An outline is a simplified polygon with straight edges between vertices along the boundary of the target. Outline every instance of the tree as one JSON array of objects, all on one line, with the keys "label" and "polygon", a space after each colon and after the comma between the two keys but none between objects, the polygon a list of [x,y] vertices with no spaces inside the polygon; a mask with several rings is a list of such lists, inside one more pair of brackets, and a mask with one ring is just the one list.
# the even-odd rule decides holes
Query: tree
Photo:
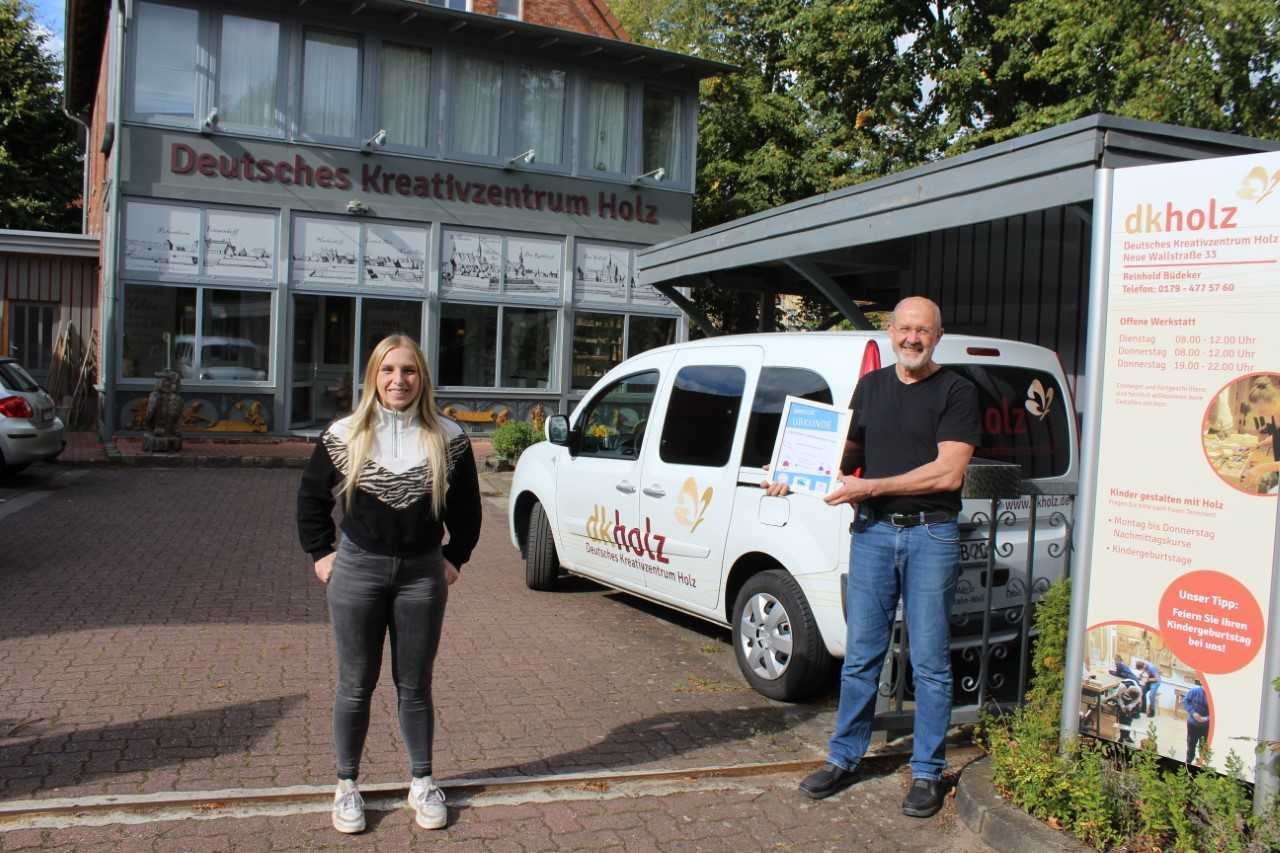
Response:
[{"label": "tree", "polygon": [[0,91],[10,93],[0,98],[0,219],[0,228],[63,231],[80,231],[81,166],[78,157],[77,128],[62,112],[59,60],[45,52],[46,35],[37,30],[30,10],[22,0],[0,0]]}]

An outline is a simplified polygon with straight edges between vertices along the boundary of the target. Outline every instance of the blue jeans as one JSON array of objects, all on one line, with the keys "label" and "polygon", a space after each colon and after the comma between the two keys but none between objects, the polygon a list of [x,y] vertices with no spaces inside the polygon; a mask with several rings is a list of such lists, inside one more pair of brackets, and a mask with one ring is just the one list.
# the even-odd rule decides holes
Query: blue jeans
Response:
[{"label": "blue jeans", "polygon": [[829,762],[845,769],[854,769],[869,746],[879,678],[892,633],[900,596],[909,630],[910,659],[914,673],[916,705],[912,770],[913,778],[939,779],[945,766],[945,735],[950,723],[952,688],[949,640],[949,619],[959,571],[959,528],[954,521],[900,528],[886,521],[877,521],[852,537],[847,600],[847,637],[835,729],[829,743]]},{"label": "blue jeans", "polygon": [[1148,684],[1144,690],[1144,708],[1148,717],[1154,717],[1158,708],[1157,697],[1161,684],[1162,683],[1157,681]]}]

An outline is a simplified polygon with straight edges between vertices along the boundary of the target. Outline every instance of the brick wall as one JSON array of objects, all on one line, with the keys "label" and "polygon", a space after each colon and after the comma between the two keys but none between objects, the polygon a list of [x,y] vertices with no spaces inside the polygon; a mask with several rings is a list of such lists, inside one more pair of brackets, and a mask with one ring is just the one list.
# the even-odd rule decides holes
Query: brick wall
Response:
[{"label": "brick wall", "polygon": [[[592,35],[629,41],[629,36],[604,0],[523,0],[523,19],[530,23],[572,30]],[[494,15],[497,10],[497,0],[473,0],[473,12]]]},{"label": "brick wall", "polygon": [[87,206],[86,233],[101,236],[103,231],[106,183],[108,172],[108,158],[103,155],[100,150],[106,124],[109,118],[107,89],[109,80],[110,32],[108,27],[97,77],[97,88],[91,110],[86,155],[86,167],[89,171]]}]

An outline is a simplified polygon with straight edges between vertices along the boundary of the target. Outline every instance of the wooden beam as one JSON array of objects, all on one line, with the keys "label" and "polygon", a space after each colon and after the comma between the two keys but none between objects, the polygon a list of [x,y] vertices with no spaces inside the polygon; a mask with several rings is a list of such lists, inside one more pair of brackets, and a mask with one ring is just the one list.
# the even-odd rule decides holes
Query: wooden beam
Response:
[{"label": "wooden beam", "polygon": [[508,29],[501,32],[495,36],[492,41],[497,42],[502,41],[514,35],[516,31]]},{"label": "wooden beam", "polygon": [[560,42],[559,37],[551,37],[537,44],[538,49],[546,49]]},{"label": "wooden beam", "polygon": [[[699,309],[696,305],[676,290],[674,286],[668,282],[654,285],[655,289],[664,295],[678,307],[694,325],[708,337],[715,337],[722,334]],[[708,278],[708,282],[712,281]]]},{"label": "wooden beam", "polygon": [[629,65],[638,62],[642,61],[646,58],[644,54],[638,54],[623,61],[617,64],[622,65]]},{"label": "wooden beam", "polygon": [[367,2],[357,2],[351,9],[350,14],[353,16],[357,15],[364,10],[367,6]]},{"label": "wooden beam", "polygon": [[457,32],[464,28],[468,25],[468,22],[464,20],[459,20],[448,27],[448,32],[453,33]]},{"label": "wooden beam", "polygon": [[400,19],[399,23],[403,25],[407,24],[419,16],[419,11],[410,11]]},{"label": "wooden beam", "polygon": [[784,263],[808,282],[859,330],[876,330],[875,326],[843,289],[813,261],[797,258],[786,258]]},{"label": "wooden beam", "polygon": [[604,48],[600,46],[595,46],[588,48],[579,53],[579,57],[588,57],[602,52]]}]

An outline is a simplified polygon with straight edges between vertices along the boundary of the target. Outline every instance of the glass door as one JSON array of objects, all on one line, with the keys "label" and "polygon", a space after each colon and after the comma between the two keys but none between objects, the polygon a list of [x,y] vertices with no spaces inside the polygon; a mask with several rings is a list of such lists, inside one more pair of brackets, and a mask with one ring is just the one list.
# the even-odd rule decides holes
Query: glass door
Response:
[{"label": "glass door", "polygon": [[292,359],[290,417],[290,428],[297,429],[322,427],[352,411],[356,384],[354,359],[356,300],[350,297],[319,295],[293,295]]}]

